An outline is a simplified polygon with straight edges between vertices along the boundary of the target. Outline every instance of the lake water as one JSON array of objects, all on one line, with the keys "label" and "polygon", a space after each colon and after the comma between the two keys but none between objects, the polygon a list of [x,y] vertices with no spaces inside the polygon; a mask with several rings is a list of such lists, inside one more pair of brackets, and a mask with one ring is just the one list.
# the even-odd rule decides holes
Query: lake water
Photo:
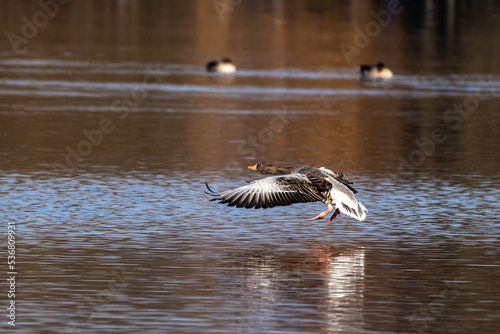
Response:
[{"label": "lake water", "polygon": [[[8,268],[6,251],[0,273],[1,280],[15,276],[15,297],[8,297],[9,284],[2,284],[2,331],[28,333],[497,333],[500,326],[500,181],[500,48],[500,3],[483,1],[407,2],[231,1],[93,1],[43,5],[36,1],[0,2],[0,172],[1,248],[7,249],[9,224],[15,226],[15,267]],[[333,221],[305,221],[326,208],[322,203],[258,210],[238,209],[212,203],[204,192],[206,182],[216,191],[234,188],[261,177],[245,168],[261,160],[283,165],[307,164],[345,173],[359,192],[356,198],[370,210],[362,223],[342,214]],[[396,74],[390,81],[360,80],[357,65],[384,61]],[[203,68],[208,60],[230,55],[239,69],[234,75],[208,75]],[[15,299],[15,327],[9,325],[9,304]]]}]

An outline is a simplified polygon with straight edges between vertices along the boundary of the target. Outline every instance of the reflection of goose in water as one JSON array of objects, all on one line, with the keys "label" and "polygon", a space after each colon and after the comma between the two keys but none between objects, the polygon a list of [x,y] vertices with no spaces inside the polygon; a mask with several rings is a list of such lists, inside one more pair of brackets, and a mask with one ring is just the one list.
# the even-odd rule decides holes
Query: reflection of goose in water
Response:
[{"label": "reflection of goose in water", "polygon": [[330,253],[327,257],[328,261],[327,267],[329,278],[328,285],[329,291],[329,295],[339,298],[344,297],[354,292],[359,282],[358,281],[364,279],[365,261],[365,252],[364,248],[357,248],[334,256]]},{"label": "reflection of goose in water", "polygon": [[278,175],[267,177],[238,188],[217,194],[212,192],[214,201],[231,206],[250,208],[269,208],[277,206],[286,206],[296,203],[304,203],[321,201],[327,205],[328,209],[308,220],[322,219],[327,214],[333,210],[333,204],[337,207],[332,217],[327,220],[332,220],[341,212],[360,221],[365,220],[367,209],[357,201],[354,195],[357,191],[351,186],[351,182],[341,173],[337,174],[323,167],[318,168],[306,166],[282,167],[263,162],[247,167],[262,174]]},{"label": "reflection of goose in water", "polygon": [[388,68],[381,62],[380,62],[376,65],[361,65],[360,68],[360,72],[363,77],[388,79],[393,77],[393,72]]},{"label": "reflection of goose in water", "polygon": [[326,270],[328,274],[327,284],[326,285],[330,312],[327,313],[328,321],[329,325],[335,328],[350,328],[347,332],[356,333],[362,332],[365,326],[363,314],[365,282],[365,249],[361,247],[362,248],[350,249],[337,255],[331,255],[327,257],[329,261],[327,263]]},{"label": "reflection of goose in water", "polygon": [[250,329],[260,328],[263,332],[274,328],[265,327],[273,323],[273,317],[278,313],[287,312],[290,316],[290,328],[297,332],[303,329],[294,319],[299,319],[305,314],[317,314],[319,322],[329,329],[337,328],[343,328],[345,332],[356,333],[361,332],[365,325],[363,315],[365,280],[365,251],[364,247],[356,248],[343,248],[327,247],[310,249],[305,252],[277,252],[269,251],[256,253],[246,256],[244,263],[239,265],[242,271],[240,277],[244,277],[245,283],[243,295],[252,297],[247,303],[245,326]]},{"label": "reflection of goose in water", "polygon": [[227,57],[224,57],[219,60],[214,60],[209,62],[206,66],[208,72],[227,73],[233,73],[236,71],[236,67],[231,59]]}]

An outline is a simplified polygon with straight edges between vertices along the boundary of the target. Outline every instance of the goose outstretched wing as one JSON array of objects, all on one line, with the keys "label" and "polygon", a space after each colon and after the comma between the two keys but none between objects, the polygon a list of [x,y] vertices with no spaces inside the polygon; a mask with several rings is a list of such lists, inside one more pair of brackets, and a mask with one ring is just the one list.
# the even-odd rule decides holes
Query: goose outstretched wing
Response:
[{"label": "goose outstretched wing", "polygon": [[325,199],[321,193],[304,174],[298,173],[284,175],[267,177],[244,186],[218,194],[214,193],[211,200],[232,206],[248,208],[269,208],[277,206],[287,206],[296,203],[303,203],[321,201]]}]

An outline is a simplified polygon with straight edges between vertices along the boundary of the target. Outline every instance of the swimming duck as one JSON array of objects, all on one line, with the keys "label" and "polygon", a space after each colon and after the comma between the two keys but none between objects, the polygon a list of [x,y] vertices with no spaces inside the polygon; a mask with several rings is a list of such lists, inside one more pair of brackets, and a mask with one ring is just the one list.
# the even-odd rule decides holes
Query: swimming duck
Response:
[{"label": "swimming duck", "polygon": [[378,78],[388,79],[393,77],[393,72],[388,68],[381,62],[378,63],[378,64],[374,66],[370,65],[361,65],[360,68],[360,72],[363,77]]},{"label": "swimming duck", "polygon": [[333,205],[337,206],[335,212],[327,221],[331,221],[341,212],[360,221],[364,220],[368,210],[356,200],[354,194],[358,192],[351,186],[351,182],[341,173],[335,173],[323,167],[318,168],[306,166],[282,167],[265,162],[260,162],[247,168],[265,175],[274,175],[252,182],[247,185],[231,190],[226,191],[219,194],[214,192],[207,186],[210,195],[215,196],[210,200],[240,208],[269,208],[277,206],[286,206],[296,203],[302,203],[322,201],[329,208],[309,220],[322,219],[333,210]]},{"label": "swimming duck", "polygon": [[214,60],[209,62],[206,66],[208,72],[229,73],[233,73],[236,71],[236,67],[231,59],[227,57],[224,57],[219,60]]}]

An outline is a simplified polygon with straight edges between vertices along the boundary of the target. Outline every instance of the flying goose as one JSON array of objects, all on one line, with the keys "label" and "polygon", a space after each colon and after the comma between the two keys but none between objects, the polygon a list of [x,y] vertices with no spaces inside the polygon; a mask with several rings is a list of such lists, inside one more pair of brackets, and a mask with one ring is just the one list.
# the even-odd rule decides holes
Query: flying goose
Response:
[{"label": "flying goose", "polygon": [[335,173],[323,167],[318,168],[306,166],[282,167],[265,162],[260,162],[255,165],[249,166],[248,169],[267,175],[274,175],[252,182],[247,185],[231,190],[225,191],[219,194],[214,192],[206,185],[210,192],[205,192],[215,197],[210,200],[240,208],[269,208],[277,206],[286,206],[296,203],[304,203],[321,201],[327,205],[328,209],[309,219],[309,221],[323,218],[333,210],[333,205],[337,206],[335,212],[327,221],[331,221],[341,212],[360,221],[364,220],[368,210],[356,200],[354,194],[358,192],[351,186],[351,182],[341,173]]},{"label": "flying goose", "polygon": [[209,62],[206,66],[206,68],[208,72],[229,73],[233,73],[236,71],[236,67],[231,59],[227,57],[224,57],[219,60],[214,60]]},{"label": "flying goose", "polygon": [[388,68],[381,62],[378,63],[378,64],[374,66],[370,65],[361,65],[360,68],[360,72],[363,77],[378,78],[388,79],[393,77],[393,72]]}]

